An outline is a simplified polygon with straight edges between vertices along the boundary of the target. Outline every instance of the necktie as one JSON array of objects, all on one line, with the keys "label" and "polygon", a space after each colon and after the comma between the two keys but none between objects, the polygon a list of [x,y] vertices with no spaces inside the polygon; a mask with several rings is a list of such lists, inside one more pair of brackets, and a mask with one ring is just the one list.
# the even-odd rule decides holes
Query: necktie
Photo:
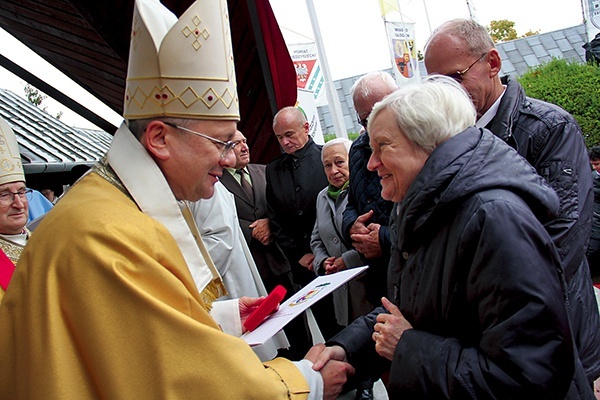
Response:
[{"label": "necktie", "polygon": [[252,187],[248,181],[245,177],[246,172],[242,169],[236,171],[236,173],[240,175],[240,183],[242,188],[247,195],[250,200],[253,200],[253,191]]}]

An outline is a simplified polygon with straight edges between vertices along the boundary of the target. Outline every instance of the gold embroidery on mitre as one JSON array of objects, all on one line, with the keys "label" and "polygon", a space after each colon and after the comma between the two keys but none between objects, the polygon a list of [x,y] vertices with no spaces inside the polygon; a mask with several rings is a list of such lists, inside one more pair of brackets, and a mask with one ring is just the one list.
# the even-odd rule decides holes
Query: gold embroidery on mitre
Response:
[{"label": "gold embroidery on mitre", "polygon": [[147,26],[142,12],[150,12],[146,8],[138,9],[137,4],[134,12],[125,99],[124,116],[127,120],[162,116],[201,119],[239,120],[239,100],[237,95],[234,60],[227,4],[226,0],[213,0],[209,1],[197,1],[175,22],[165,16],[166,32],[152,36],[153,24]]},{"label": "gold embroidery on mitre", "polygon": [[193,29],[186,25],[182,31],[183,35],[187,38],[192,35],[195,39],[192,43],[192,47],[197,51],[202,47],[202,43],[197,39],[202,38],[206,41],[210,35],[210,34],[206,28],[202,28],[200,31],[201,18],[196,15],[191,20],[194,25]]},{"label": "gold embroidery on mitre", "polygon": [[15,182],[20,181],[25,181],[25,177],[18,146],[17,139],[12,129],[4,119],[0,118],[0,184]]}]

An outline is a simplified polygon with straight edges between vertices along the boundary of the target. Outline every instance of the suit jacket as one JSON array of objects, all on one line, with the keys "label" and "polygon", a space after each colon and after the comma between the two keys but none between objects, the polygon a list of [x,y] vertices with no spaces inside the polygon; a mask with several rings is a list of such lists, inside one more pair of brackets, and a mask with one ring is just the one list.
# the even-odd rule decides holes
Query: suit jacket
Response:
[{"label": "suit jacket", "polygon": [[248,198],[241,186],[228,170],[224,170],[221,180],[223,184],[234,196],[240,226],[258,269],[263,279],[271,273],[275,275],[280,275],[290,271],[290,264],[278,244],[274,241],[266,247],[259,241],[253,238],[249,227],[255,220],[263,218],[268,218],[267,211],[265,170],[265,166],[257,164],[248,164],[247,168],[251,178],[254,195],[253,199]]}]

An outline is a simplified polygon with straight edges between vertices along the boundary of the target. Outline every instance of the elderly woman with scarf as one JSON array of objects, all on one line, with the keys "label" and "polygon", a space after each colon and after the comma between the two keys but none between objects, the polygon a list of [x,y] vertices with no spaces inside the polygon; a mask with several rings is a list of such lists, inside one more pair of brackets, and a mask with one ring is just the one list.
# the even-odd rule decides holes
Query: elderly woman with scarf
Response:
[{"label": "elderly woman with scarf", "polygon": [[[341,234],[342,216],[347,203],[347,188],[349,181],[349,175],[348,152],[352,143],[349,139],[339,138],[327,142],[322,148],[322,160],[329,185],[320,192],[317,198],[317,216],[311,239],[311,249],[315,257],[314,263],[316,275],[332,274],[339,271],[364,265],[358,252],[345,243]],[[364,279],[364,271],[363,273],[333,293],[336,320],[339,325],[345,326],[356,318],[371,311],[373,306],[366,299]]]}]

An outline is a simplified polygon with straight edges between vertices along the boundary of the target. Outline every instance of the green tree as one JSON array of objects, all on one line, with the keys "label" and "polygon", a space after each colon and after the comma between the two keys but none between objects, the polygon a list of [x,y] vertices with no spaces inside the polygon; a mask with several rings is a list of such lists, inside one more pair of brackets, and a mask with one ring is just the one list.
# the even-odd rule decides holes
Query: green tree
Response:
[{"label": "green tree", "polygon": [[495,43],[517,39],[518,37],[517,33],[514,27],[515,23],[513,21],[505,20],[492,20],[489,27],[487,27],[489,33]]},{"label": "green tree", "polygon": [[47,97],[46,95],[30,84],[29,83],[25,85],[24,90],[27,100],[32,104],[36,106],[41,108],[41,106],[43,102]]},{"label": "green tree", "polygon": [[[28,101],[29,102],[37,107],[42,109],[44,112],[48,112],[46,106],[42,107],[42,103],[46,100],[48,96],[46,95],[31,84],[27,83],[24,88],[25,95]],[[60,119],[64,112],[60,111],[55,115],[53,115],[55,118]]]},{"label": "green tree", "polygon": [[528,96],[550,102],[558,105],[573,115],[581,127],[586,143],[588,147],[600,145],[600,66],[592,64],[582,64],[561,59],[554,59],[549,62],[531,69],[519,79]]},{"label": "green tree", "polygon": [[533,31],[530,29],[523,35],[520,37],[527,37],[534,36],[540,33],[540,30]]}]

